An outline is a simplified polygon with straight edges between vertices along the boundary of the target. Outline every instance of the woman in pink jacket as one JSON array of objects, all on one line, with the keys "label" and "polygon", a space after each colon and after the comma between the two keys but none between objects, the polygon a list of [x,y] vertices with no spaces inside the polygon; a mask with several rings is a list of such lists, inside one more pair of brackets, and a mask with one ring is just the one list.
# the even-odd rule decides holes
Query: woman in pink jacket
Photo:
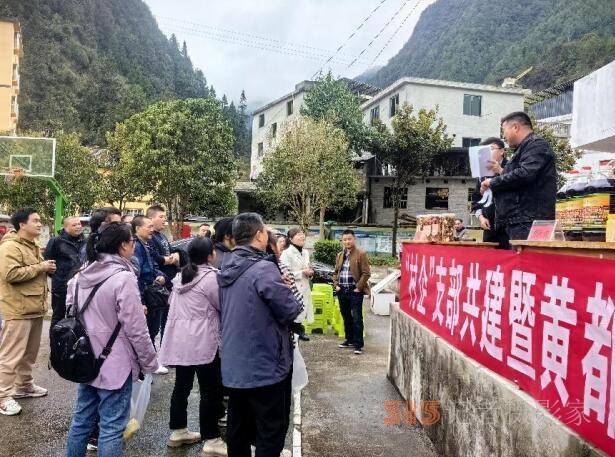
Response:
[{"label": "woman in pink jacket", "polygon": [[[117,324],[121,324],[120,332],[112,347],[111,352],[102,365],[98,376],[91,383],[79,385],[75,411],[68,435],[67,457],[83,457],[86,453],[86,446],[99,418],[98,456],[117,457],[123,455],[123,432],[129,419],[132,383],[137,380],[140,373],[153,373],[158,367],[157,357],[149,335],[135,273],[130,260],[134,250],[134,241],[130,226],[112,222],[99,232],[92,234],[88,240],[87,250],[89,264],[68,283],[67,306],[82,306],[93,288],[98,284],[102,283],[83,316],[84,325],[88,332],[94,353],[98,355],[109,340]],[[73,298],[78,287],[78,304]]]},{"label": "woman in pink jacket", "polygon": [[[168,446],[174,447],[197,442],[204,438],[203,456],[227,456],[226,444],[222,441],[217,419],[223,415],[220,359],[218,353],[220,337],[220,309],[217,278],[217,270],[211,266],[215,256],[214,243],[208,238],[195,238],[188,247],[189,262],[173,280],[173,288],[169,300],[170,307],[164,337],[160,351],[160,360],[163,365],[174,366],[176,375],[170,410],[170,428],[172,432],[167,442]],[[193,384],[195,373],[199,383],[200,399],[200,433],[192,432],[187,429],[187,403]]]}]

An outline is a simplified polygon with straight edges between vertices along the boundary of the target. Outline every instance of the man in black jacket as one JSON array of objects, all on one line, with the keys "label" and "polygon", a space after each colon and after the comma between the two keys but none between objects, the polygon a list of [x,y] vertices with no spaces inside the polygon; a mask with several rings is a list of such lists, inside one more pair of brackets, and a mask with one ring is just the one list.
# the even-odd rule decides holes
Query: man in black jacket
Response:
[{"label": "man in black jacket", "polygon": [[492,173],[488,176],[477,178],[475,191],[473,193],[471,210],[479,220],[483,233],[483,241],[498,243],[498,249],[509,249],[508,235],[503,227],[496,228],[495,221],[496,203],[492,191],[487,191],[481,195],[481,183],[486,179],[500,175],[507,162],[506,158],[504,157],[505,145],[501,139],[495,137],[491,137],[484,140],[479,144],[482,146],[490,146],[492,155],[491,169]]},{"label": "man in black jacket", "polygon": [[47,245],[44,254],[45,260],[55,260],[57,269],[52,278],[52,310],[51,327],[53,327],[57,322],[66,317],[66,305],[67,283],[72,277],[81,264],[80,259],[80,252],[81,248],[84,243],[84,238],[82,234],[82,226],[78,217],[71,216],[64,218],[63,227],[58,236],[50,240]]},{"label": "man in black jacket", "polygon": [[501,124],[503,136],[509,145],[515,149],[515,153],[503,170],[500,176],[484,180],[481,185],[481,192],[491,189],[496,200],[496,227],[503,226],[510,240],[522,240],[527,239],[533,220],[555,220],[556,180],[555,156],[547,141],[534,135],[532,124],[528,115],[523,112],[514,112],[504,117]]}]

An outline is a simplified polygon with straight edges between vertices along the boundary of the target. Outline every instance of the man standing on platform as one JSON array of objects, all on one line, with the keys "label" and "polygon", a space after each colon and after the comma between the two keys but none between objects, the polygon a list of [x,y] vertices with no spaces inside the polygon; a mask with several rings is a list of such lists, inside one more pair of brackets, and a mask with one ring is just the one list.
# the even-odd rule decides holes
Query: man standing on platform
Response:
[{"label": "man standing on platform", "polygon": [[364,296],[369,294],[368,280],[371,275],[369,263],[366,253],[362,250],[356,247],[356,239],[354,231],[346,229],[342,234],[343,251],[337,254],[335,269],[333,279],[339,302],[341,314],[344,322],[345,336],[345,341],[338,346],[342,348],[354,348],[354,353],[358,355],[362,354],[364,344],[363,335],[364,328],[363,317],[363,302]]},{"label": "man standing on platform", "polygon": [[504,227],[510,240],[526,240],[534,220],[555,220],[556,180],[555,156],[548,142],[534,134],[531,120],[525,112],[515,112],[503,117],[501,124],[503,136],[510,147],[515,149],[515,153],[503,170],[501,175],[484,180],[481,185],[481,193],[491,189],[496,201],[496,227]]}]

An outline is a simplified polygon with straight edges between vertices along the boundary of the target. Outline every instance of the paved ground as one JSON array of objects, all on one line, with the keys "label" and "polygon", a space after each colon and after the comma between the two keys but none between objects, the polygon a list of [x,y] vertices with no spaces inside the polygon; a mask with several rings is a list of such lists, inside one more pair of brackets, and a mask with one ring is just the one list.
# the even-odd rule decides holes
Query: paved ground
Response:
[{"label": "paved ground", "polygon": [[314,335],[311,342],[302,343],[301,349],[308,367],[309,383],[302,393],[302,432],[304,457],[374,457],[378,456],[397,457],[434,457],[438,455],[423,430],[413,426],[384,426],[385,411],[383,405],[385,400],[396,400],[401,398],[386,377],[389,334],[389,318],[366,313],[366,329],[365,352],[358,357],[350,350],[336,347],[342,341],[333,335]]},{"label": "paved ground", "polygon": [[[303,429],[303,456],[310,457],[425,456],[438,456],[422,430],[409,426],[397,427],[385,426],[383,422],[385,415],[383,404],[384,399],[398,399],[399,395],[385,377],[386,371],[389,326],[387,318],[366,313],[367,321],[366,351],[361,357],[353,356],[352,351],[337,349],[339,340],[333,335],[314,335],[311,342],[301,344],[311,381],[302,394]],[[64,381],[47,368],[48,344],[47,321],[35,374],[36,382],[50,390],[49,396],[41,399],[22,400],[23,413],[14,417],[0,416],[0,457],[59,457],[64,455],[65,442],[74,404],[76,388],[74,384]],[[171,371],[171,375],[155,377],[150,405],[144,427],[130,443],[125,454],[129,457],[162,456],[200,456],[201,445],[195,445],[177,450],[168,449],[165,444],[168,434],[168,411],[174,377]],[[192,430],[198,429],[197,415],[198,395],[196,387],[189,401],[189,423]],[[292,425],[287,440],[287,449],[291,446]]]},{"label": "paved ground", "polygon": [[[76,396],[76,385],[61,379],[54,371],[47,368],[48,352],[48,321],[46,321],[38,360],[35,370],[35,382],[49,389],[50,393],[46,398],[20,400],[23,410],[19,416],[8,417],[0,416],[0,457],[59,457],[64,455],[66,437]],[[165,444],[169,434],[168,423],[170,399],[174,381],[173,370],[170,374],[165,376],[155,376],[152,391],[152,396],[143,428],[128,445],[125,455],[129,457],[164,456],[182,457],[187,456],[200,456],[201,444],[179,449],[169,449]],[[193,430],[198,430],[198,385],[195,379],[195,387],[189,400],[189,427]],[[287,447],[290,448],[290,430],[287,439]]]}]

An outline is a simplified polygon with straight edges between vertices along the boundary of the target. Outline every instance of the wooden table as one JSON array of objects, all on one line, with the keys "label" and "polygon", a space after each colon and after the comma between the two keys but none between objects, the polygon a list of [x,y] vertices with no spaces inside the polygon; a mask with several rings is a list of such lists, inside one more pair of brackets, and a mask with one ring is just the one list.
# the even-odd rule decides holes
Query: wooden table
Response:
[{"label": "wooden table", "polygon": [[402,243],[405,244],[428,244],[444,246],[459,247],[468,247],[488,249],[495,249],[498,245],[498,243],[488,242],[463,241],[443,242],[438,242],[419,240],[403,240]]},{"label": "wooden table", "polygon": [[511,240],[510,243],[516,251],[521,251],[547,253],[597,258],[602,259],[615,259],[615,242],[595,242],[573,241],[533,241]]}]

